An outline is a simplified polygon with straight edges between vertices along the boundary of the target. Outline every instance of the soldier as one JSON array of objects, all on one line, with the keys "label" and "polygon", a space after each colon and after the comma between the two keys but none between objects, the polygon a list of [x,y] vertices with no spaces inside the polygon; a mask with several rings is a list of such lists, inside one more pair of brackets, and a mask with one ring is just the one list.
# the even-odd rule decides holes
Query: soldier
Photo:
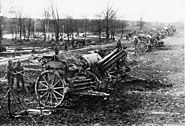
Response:
[{"label": "soldier", "polygon": [[55,55],[58,55],[59,54],[59,50],[57,44],[55,47]]},{"label": "soldier", "polygon": [[117,42],[116,49],[117,47],[119,51],[120,49],[121,51],[122,47],[120,38]]},{"label": "soldier", "polygon": [[7,65],[6,68],[6,72],[7,76],[8,84],[11,88],[13,88],[14,82],[14,77],[15,77],[13,64],[12,61],[13,60],[9,60]]},{"label": "soldier", "polygon": [[23,65],[22,67],[20,60],[19,62],[18,60],[17,65],[15,68],[16,75],[17,87],[19,90],[20,86],[19,84],[21,80],[22,88],[23,91],[24,87],[24,81],[22,73],[23,74],[24,74],[24,70]]}]

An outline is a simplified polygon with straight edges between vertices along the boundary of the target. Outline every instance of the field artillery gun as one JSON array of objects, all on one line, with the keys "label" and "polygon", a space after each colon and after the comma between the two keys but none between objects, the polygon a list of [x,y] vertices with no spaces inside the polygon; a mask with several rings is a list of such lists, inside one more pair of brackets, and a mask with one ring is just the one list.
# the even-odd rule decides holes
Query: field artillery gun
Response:
[{"label": "field artillery gun", "polygon": [[50,107],[54,108],[60,105],[63,105],[64,101],[68,98],[69,95],[85,95],[96,96],[107,97],[111,94],[105,91],[109,88],[116,83],[115,82],[125,74],[130,69],[125,64],[127,53],[125,49],[115,48],[113,51],[104,57],[102,57],[97,53],[86,54],[82,55],[77,59],[74,60],[68,59],[59,60],[59,58],[55,56],[44,56],[43,59],[49,59],[43,63],[44,70],[41,74],[37,79],[35,86],[35,91],[37,98],[44,107]]},{"label": "field artillery gun", "polygon": [[151,38],[150,41],[151,45],[155,48],[156,47],[164,47],[164,41],[161,40],[161,35],[158,31],[157,33],[154,33]]},{"label": "field artillery gun", "polygon": [[150,35],[148,34],[142,34],[138,36],[135,36],[134,38],[134,42],[136,50],[138,53],[142,54],[149,51],[156,50],[157,47],[164,47],[164,41],[159,40],[161,39],[159,32],[158,34],[158,32]]}]

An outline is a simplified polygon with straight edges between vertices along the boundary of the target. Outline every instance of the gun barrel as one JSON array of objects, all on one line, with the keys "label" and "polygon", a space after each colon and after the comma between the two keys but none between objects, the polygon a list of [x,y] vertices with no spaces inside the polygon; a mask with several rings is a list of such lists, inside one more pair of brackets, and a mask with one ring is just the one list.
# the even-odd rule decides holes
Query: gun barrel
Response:
[{"label": "gun barrel", "polygon": [[99,64],[99,69],[100,67],[101,71],[104,71],[110,67],[114,64],[119,60],[127,55],[126,51],[125,50],[121,50],[121,51],[114,53],[116,52],[112,53],[113,54],[109,56],[106,60],[102,59],[102,62],[99,62],[100,66]]},{"label": "gun barrel", "polygon": [[116,48],[117,49],[115,49],[109,54],[99,61],[98,60],[98,64],[102,64],[108,60],[117,53],[120,51]]}]

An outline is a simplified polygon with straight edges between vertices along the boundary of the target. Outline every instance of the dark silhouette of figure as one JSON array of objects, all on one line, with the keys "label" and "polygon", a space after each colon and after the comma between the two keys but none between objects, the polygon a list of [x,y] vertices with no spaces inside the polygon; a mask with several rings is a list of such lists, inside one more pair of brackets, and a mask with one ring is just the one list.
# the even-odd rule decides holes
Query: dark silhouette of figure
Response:
[{"label": "dark silhouette of figure", "polygon": [[13,64],[12,61],[13,60],[9,60],[7,65],[6,66],[6,72],[8,83],[8,84],[12,89],[14,85],[14,77],[15,77]]},{"label": "dark silhouette of figure", "polygon": [[55,55],[58,55],[59,53],[59,49],[57,45],[55,47]]},{"label": "dark silhouette of figure", "polygon": [[19,90],[20,86],[20,81],[22,85],[22,89],[24,89],[24,77],[23,79],[24,70],[23,65],[22,67],[20,60],[19,62],[18,60],[17,65],[15,68],[16,75],[17,87]]}]

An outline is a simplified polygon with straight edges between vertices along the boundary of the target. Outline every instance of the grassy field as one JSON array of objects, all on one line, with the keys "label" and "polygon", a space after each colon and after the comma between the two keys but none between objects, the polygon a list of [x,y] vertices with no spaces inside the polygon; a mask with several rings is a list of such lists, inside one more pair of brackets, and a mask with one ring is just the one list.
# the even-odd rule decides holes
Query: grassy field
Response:
[{"label": "grassy field", "polygon": [[[154,125],[185,125],[185,100],[184,102],[185,95],[184,72],[184,30],[177,30],[174,36],[169,37],[164,40],[166,47],[157,49],[157,50],[152,52],[148,52],[143,55],[139,55],[135,56],[132,52],[128,52],[129,54],[129,58],[133,61],[135,61],[134,64],[130,64],[131,68],[130,75],[134,76],[148,80],[154,80],[159,81],[161,85],[159,85],[145,81],[134,81],[121,83],[117,83],[115,90],[111,94],[108,100],[104,100],[100,98],[92,97],[82,97],[78,98],[78,101],[74,103],[76,107],[72,108],[65,108],[59,109],[55,111],[49,116],[42,116],[44,117],[34,116],[37,121],[37,125],[82,125],[84,126],[89,125],[93,126],[110,125],[147,125],[145,126]],[[34,125],[29,117],[26,117],[14,119],[9,119],[6,114],[7,112],[6,106],[0,109],[0,125]],[[40,72],[31,71],[35,69],[39,68],[33,64],[29,64],[28,61],[22,62],[28,70],[26,72],[30,78],[36,79]],[[20,93],[19,96],[21,97],[24,95],[25,104],[30,107],[33,107],[37,105],[34,94]],[[114,47],[114,43],[113,45],[102,45],[94,48],[88,47],[85,49],[80,49],[74,52],[85,53],[90,50],[93,50],[99,48],[108,48],[110,49]],[[0,101],[1,101],[5,92],[6,87],[5,82],[0,81]],[[0,74],[1,81],[4,75],[4,72],[1,67]],[[15,106],[14,111],[22,109],[16,107],[19,105],[14,102]],[[131,45],[128,43],[128,48]]]}]

